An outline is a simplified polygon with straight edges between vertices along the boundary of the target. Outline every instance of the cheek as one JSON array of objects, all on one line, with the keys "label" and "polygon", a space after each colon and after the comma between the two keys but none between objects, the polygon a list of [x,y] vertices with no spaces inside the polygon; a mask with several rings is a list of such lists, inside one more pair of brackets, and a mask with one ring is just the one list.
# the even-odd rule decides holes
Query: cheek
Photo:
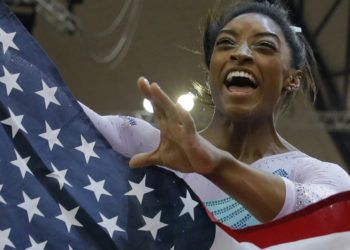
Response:
[{"label": "cheek", "polygon": [[280,93],[282,89],[284,84],[286,71],[285,70],[284,64],[281,60],[273,59],[271,60],[267,60],[263,63],[261,65],[261,70],[263,77],[265,87],[269,88],[269,89],[273,88],[274,89],[278,92]]},{"label": "cheek", "polygon": [[209,67],[209,77],[212,79],[216,78],[215,77],[215,75],[218,71],[218,59],[213,55],[211,58],[210,64]]},{"label": "cheek", "polygon": [[226,63],[230,61],[229,56],[229,55],[227,52],[219,51],[214,50],[213,52],[210,60],[209,71],[212,72],[213,77],[217,77],[219,72],[220,72],[220,69],[225,66]]},{"label": "cheek", "polygon": [[216,89],[221,85],[220,80],[220,73],[219,75],[220,69],[220,65],[217,59],[218,58],[212,57],[210,66],[208,74],[209,82],[210,83],[209,86],[211,90],[211,91],[215,91],[215,89]]}]

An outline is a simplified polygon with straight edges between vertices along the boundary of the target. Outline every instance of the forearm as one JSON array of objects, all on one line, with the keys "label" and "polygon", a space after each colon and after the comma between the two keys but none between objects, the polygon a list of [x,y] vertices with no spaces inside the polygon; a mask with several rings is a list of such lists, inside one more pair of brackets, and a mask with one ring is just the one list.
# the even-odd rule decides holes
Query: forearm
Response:
[{"label": "forearm", "polygon": [[222,160],[213,173],[205,175],[206,177],[233,198],[239,202],[253,215],[260,221],[264,222],[272,220],[280,212],[285,200],[285,186],[283,181],[280,177],[254,169],[247,165],[239,161],[227,152],[222,152]]}]

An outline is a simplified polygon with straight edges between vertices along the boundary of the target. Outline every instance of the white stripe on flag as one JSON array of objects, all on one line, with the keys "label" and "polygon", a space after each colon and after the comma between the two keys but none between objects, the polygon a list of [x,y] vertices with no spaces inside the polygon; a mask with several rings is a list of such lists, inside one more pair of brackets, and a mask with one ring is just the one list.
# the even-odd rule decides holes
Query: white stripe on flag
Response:
[{"label": "white stripe on flag", "polygon": [[241,243],[237,241],[229,235],[223,230],[218,226],[216,226],[215,238],[212,246],[211,246],[210,250],[257,250],[262,249],[251,243],[245,242],[241,242]]},{"label": "white stripe on flag", "polygon": [[[344,232],[340,233],[335,233],[317,237],[281,244],[274,246],[269,247],[263,249],[268,250],[350,250],[350,232]],[[224,231],[218,226],[216,226],[216,230],[215,237],[213,244],[210,250],[257,250],[262,249],[251,243],[245,242],[239,242],[235,240],[231,237]]]},{"label": "white stripe on flag", "polygon": [[303,250],[301,249],[310,250],[350,250],[350,232],[343,232],[341,233],[335,233],[317,237],[286,243],[266,248],[266,250]]}]

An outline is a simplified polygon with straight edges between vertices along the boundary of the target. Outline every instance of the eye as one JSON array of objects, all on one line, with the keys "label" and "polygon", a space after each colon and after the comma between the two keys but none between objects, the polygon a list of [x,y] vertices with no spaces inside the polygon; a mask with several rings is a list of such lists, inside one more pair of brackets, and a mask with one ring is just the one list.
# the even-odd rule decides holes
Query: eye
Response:
[{"label": "eye", "polygon": [[228,38],[224,37],[226,38],[222,38],[218,39],[218,40],[215,45],[218,47],[233,47],[237,44],[236,43],[233,39]]},{"label": "eye", "polygon": [[277,51],[277,49],[276,45],[271,42],[267,41],[262,41],[258,42],[255,46],[257,48],[264,49],[268,50]]}]

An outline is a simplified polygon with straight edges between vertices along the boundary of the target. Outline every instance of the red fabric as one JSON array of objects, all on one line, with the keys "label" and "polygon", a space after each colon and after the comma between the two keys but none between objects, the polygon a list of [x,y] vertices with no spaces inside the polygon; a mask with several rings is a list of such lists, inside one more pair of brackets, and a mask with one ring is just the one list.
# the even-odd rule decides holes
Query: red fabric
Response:
[{"label": "red fabric", "polygon": [[284,243],[290,242],[313,237],[325,235],[338,232],[350,231],[350,191],[335,195],[305,208],[304,209],[275,221],[239,230],[232,229],[218,222],[216,222],[219,226],[235,239],[240,242],[250,242],[262,248]]}]

